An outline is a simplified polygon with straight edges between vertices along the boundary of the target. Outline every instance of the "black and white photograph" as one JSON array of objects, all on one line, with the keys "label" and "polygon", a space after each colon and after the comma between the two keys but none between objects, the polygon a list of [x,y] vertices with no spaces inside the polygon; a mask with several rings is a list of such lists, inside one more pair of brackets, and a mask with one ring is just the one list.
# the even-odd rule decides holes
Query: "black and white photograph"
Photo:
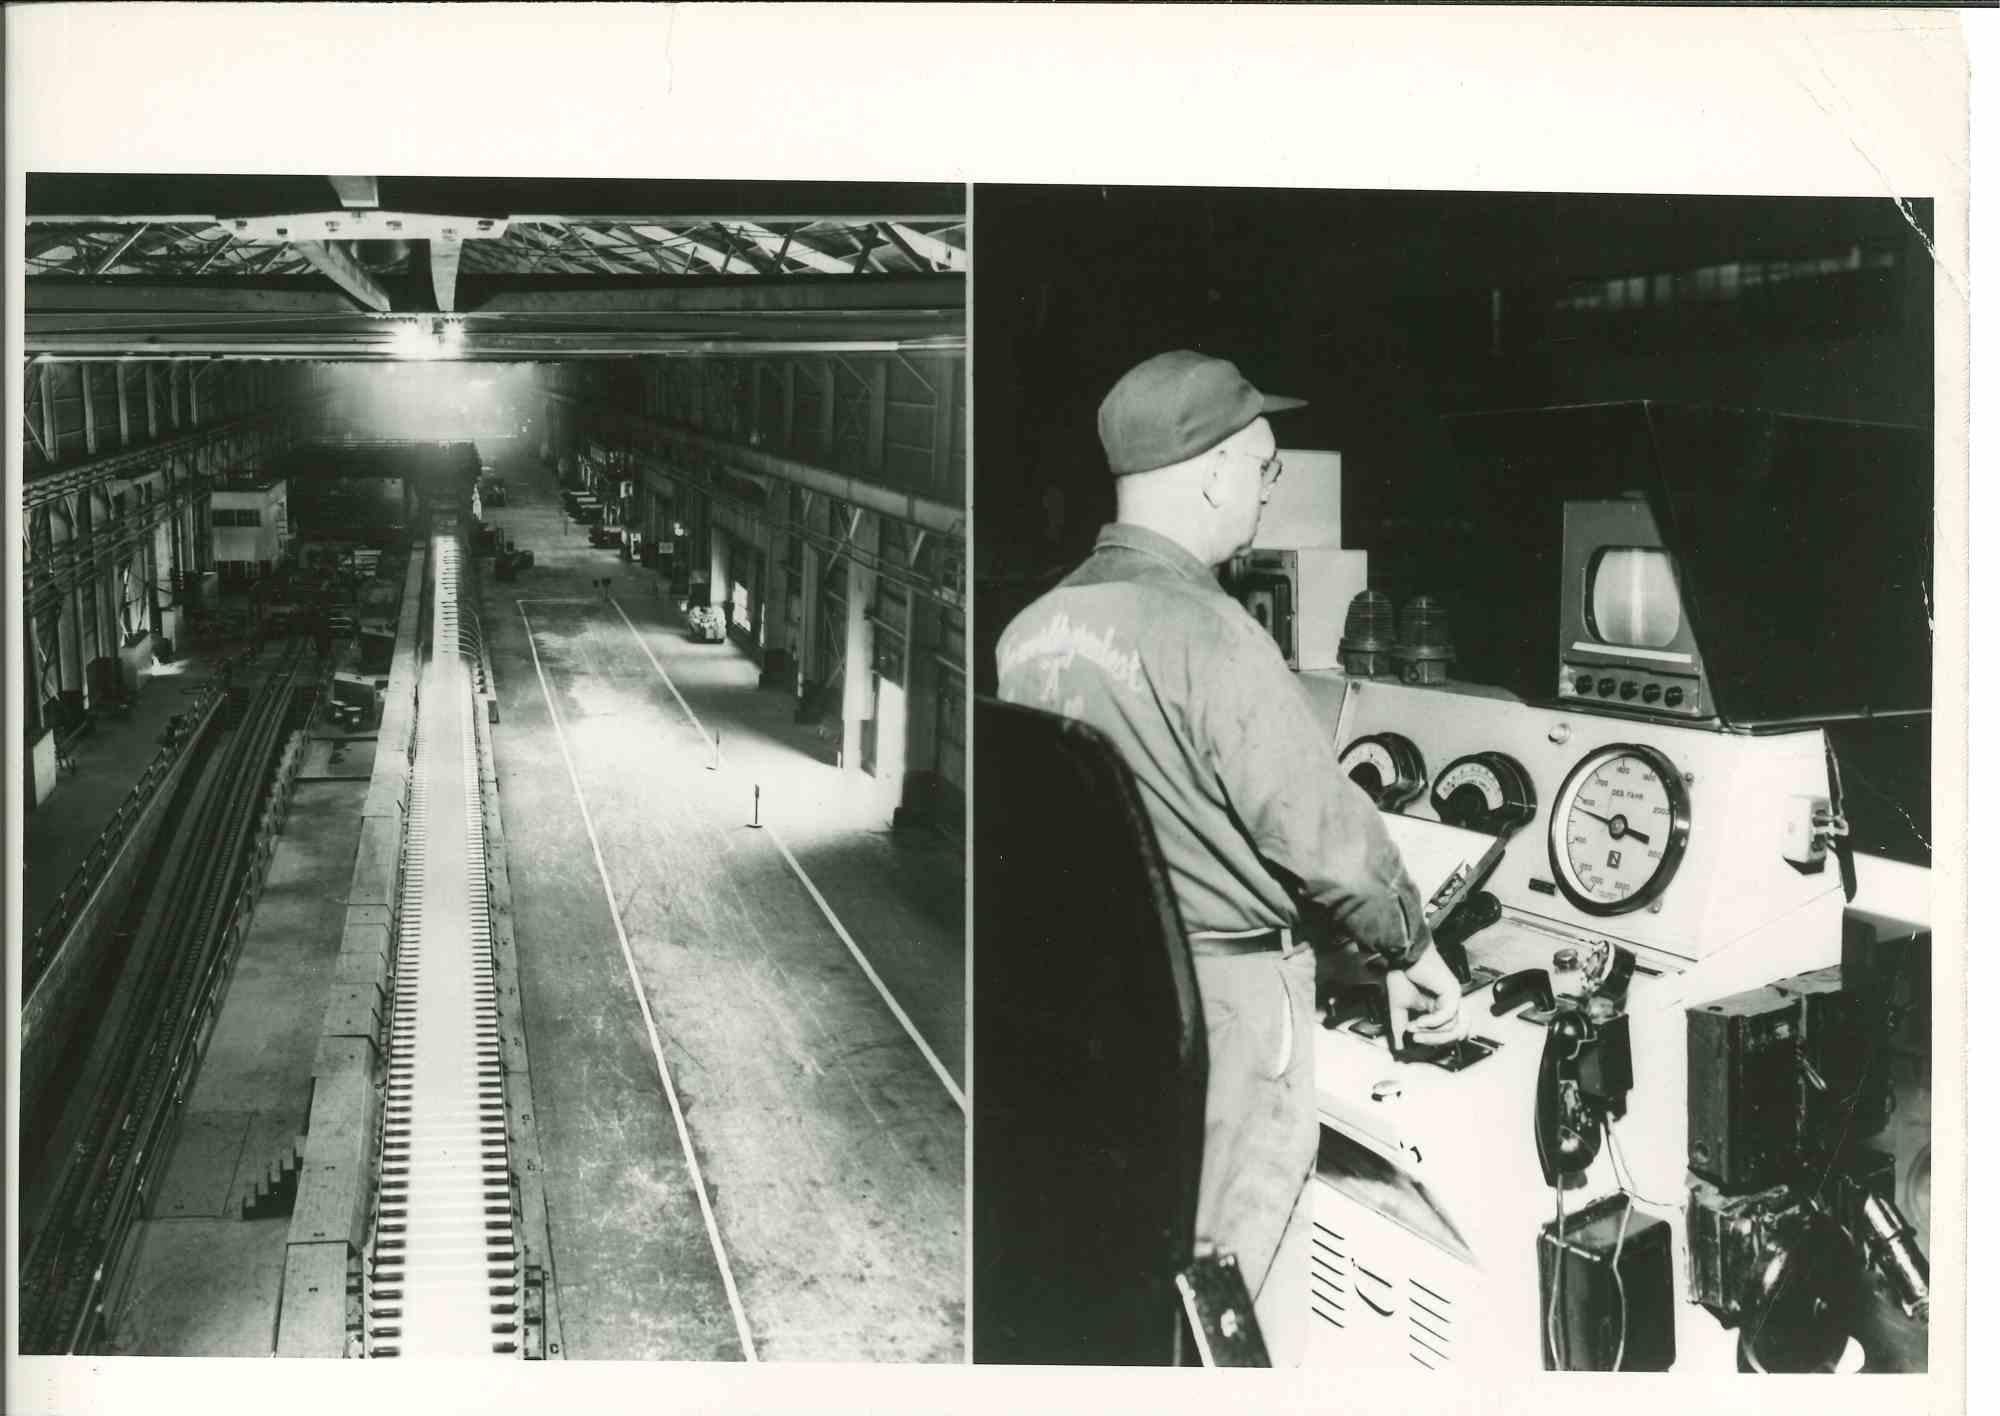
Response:
[{"label": "black and white photograph", "polygon": [[955,1362],[965,1360],[966,188],[948,184],[31,172],[26,178],[19,665],[28,767],[22,781],[18,1340],[24,1355]]},{"label": "black and white photograph", "polygon": [[1978,319],[2000,25],[1963,7],[1685,4],[153,3],[50,0],[0,14],[0,340],[18,372],[6,386],[4,1004],[0,1408],[43,1416],[192,1411],[1148,1412],[1794,1411],[1853,1416],[1981,1409],[1983,1093],[1985,746],[1975,722],[1990,341]]},{"label": "black and white photograph", "polygon": [[1276,1365],[1513,1380],[1548,1372],[1927,1372],[1932,1119],[1933,226],[1928,200],[978,184],[972,206],[981,255],[975,306],[974,1361],[1016,1363]]}]

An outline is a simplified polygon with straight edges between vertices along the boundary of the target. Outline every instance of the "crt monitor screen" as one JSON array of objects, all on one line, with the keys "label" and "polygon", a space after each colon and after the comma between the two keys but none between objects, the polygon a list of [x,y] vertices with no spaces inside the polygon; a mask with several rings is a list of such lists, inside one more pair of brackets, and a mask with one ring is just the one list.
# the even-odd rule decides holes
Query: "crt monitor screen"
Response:
[{"label": "crt monitor screen", "polygon": [[1660,548],[1609,546],[1595,552],[1590,565],[1587,590],[1588,624],[1593,635],[1608,647],[1662,649],[1673,644],[1682,626],[1681,601],[1670,555]]}]

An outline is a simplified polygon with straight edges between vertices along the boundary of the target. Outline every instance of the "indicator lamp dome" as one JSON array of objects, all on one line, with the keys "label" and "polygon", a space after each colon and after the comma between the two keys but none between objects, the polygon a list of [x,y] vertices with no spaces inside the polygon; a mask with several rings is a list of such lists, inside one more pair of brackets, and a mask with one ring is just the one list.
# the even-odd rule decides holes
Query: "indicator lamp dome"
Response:
[{"label": "indicator lamp dome", "polygon": [[1394,606],[1388,596],[1378,591],[1364,590],[1355,596],[1348,607],[1340,652],[1344,670],[1351,676],[1366,677],[1394,672],[1393,657],[1397,644]]},{"label": "indicator lamp dome", "polygon": [[1401,618],[1398,654],[1402,662],[1404,681],[1412,683],[1436,683],[1446,680],[1449,662],[1455,657],[1446,609],[1438,598],[1430,595],[1416,595],[1405,604]]}]

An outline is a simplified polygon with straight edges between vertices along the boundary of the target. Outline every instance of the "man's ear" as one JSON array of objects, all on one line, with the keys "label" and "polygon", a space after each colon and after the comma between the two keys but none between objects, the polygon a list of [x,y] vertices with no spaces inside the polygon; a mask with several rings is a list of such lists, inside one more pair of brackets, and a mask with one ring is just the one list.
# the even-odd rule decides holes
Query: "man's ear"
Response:
[{"label": "man's ear", "polygon": [[1209,463],[1203,475],[1202,495],[1211,507],[1219,508],[1222,503],[1224,492],[1221,482],[1223,471],[1223,460],[1215,457]]}]

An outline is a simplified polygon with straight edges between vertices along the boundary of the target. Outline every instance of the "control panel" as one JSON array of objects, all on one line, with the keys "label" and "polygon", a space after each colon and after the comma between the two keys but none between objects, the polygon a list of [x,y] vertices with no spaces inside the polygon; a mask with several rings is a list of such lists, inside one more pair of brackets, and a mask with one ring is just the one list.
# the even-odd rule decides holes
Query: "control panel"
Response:
[{"label": "control panel", "polygon": [[[1497,690],[1462,684],[1427,686],[1306,674],[1314,704],[1346,769],[1387,811],[1507,834],[1509,845],[1485,885],[1505,908],[1582,937],[1608,937],[1633,946],[1663,969],[1702,967],[1695,984],[1719,994],[1827,963],[1837,952],[1843,897],[1837,870],[1814,827],[1831,798],[1824,737],[1817,729],[1756,736],[1521,701]],[[1729,976],[1736,955],[1747,961],[1741,981]]]},{"label": "control panel", "polygon": [[[1824,741],[1818,731],[1750,736],[1601,711],[1578,704],[1528,704],[1490,688],[1302,676],[1348,775],[1378,801],[1411,869],[1441,874],[1417,886],[1455,891],[1456,919],[1486,905],[1469,926],[1437,928],[1441,948],[1457,935],[1470,1041],[1436,1055],[1392,1051],[1379,1018],[1350,1000],[1366,996],[1359,956],[1335,963],[1317,1043],[1316,1082],[1324,1139],[1314,1193],[1317,1243],[1341,1250],[1346,1277],[1316,1270],[1315,1283],[1352,1288],[1319,1298],[1315,1361],[1539,1372],[1550,1350],[1539,1321],[1543,1286],[1557,1269],[1580,1285],[1657,1272],[1656,1249],[1574,1251],[1549,1239],[1559,1193],[1570,1217],[1623,1206],[1622,1189],[1669,1200],[1687,1194],[1687,1006],[1839,961],[1844,900],[1837,868],[1812,835],[1829,793]],[[1668,1315],[1667,1350],[1678,1367],[1729,1369],[1736,1340],[1696,1305],[1677,1300],[1648,1310]],[[1482,833],[1500,845],[1459,880],[1404,842],[1416,826]],[[1548,1107],[1597,1089],[1608,1098],[1601,1142],[1584,1148]],[[1685,1215],[1652,1210],[1635,1221],[1678,1274],[1687,1274]],[[1567,1081],[1550,1081],[1550,1037],[1556,1027],[1596,1048]],[[1599,1349],[1565,1332],[1562,1351],[1578,1358]],[[1568,1167],[1553,1186],[1549,1165]]]}]

